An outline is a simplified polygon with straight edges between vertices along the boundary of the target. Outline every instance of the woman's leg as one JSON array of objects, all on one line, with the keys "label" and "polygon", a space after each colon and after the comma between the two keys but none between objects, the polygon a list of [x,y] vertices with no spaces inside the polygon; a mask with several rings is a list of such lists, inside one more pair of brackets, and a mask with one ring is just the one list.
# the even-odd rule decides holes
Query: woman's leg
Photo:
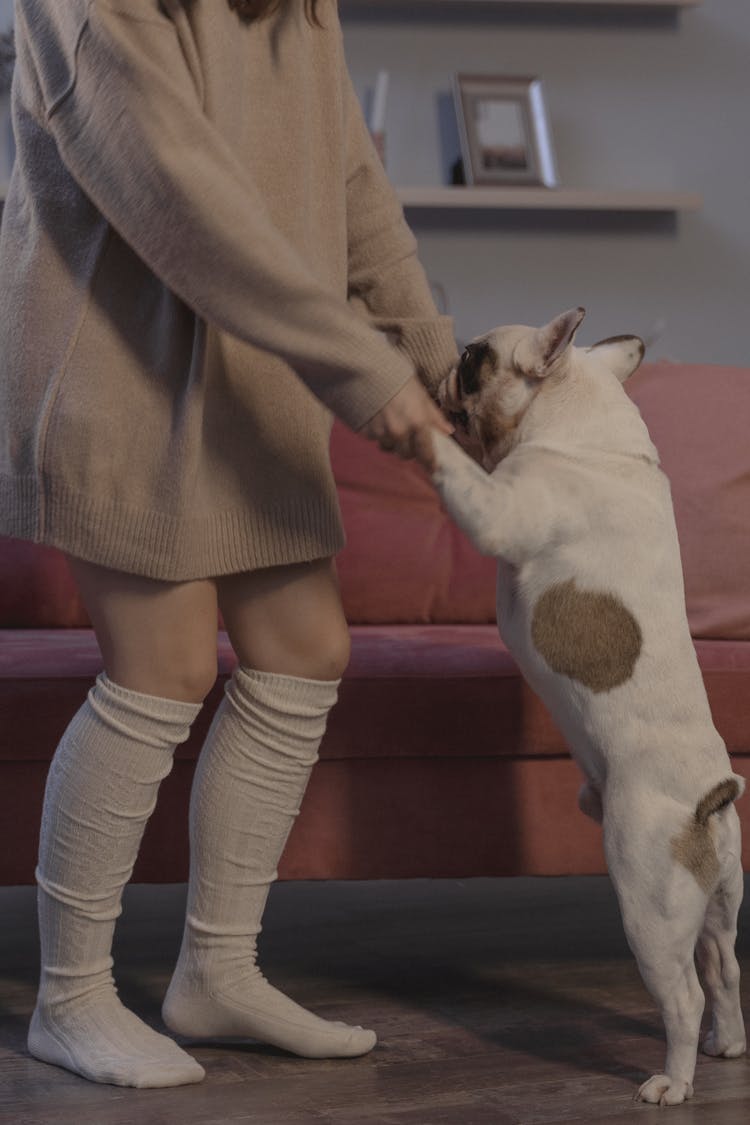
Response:
[{"label": "woman's leg", "polygon": [[173,1031],[193,1037],[254,1038],[308,1057],[338,1057],[364,1054],[375,1045],[375,1033],[318,1018],[291,1001],[267,982],[256,965],[256,943],[268,891],[307,784],[349,654],[350,642],[332,559],[284,567],[218,580],[219,601],[227,629],[241,664],[229,682],[200,757],[191,796],[191,869],[185,932],[180,957],[163,1007],[164,1020]]},{"label": "woman's leg", "polygon": [[338,682],[350,660],[350,636],[341,601],[339,585],[334,560],[327,558],[306,563],[275,567],[217,579],[219,605],[229,637],[241,666],[283,675]]},{"label": "woman's leg", "polygon": [[102,654],[104,669],[114,682],[133,691],[201,704],[215,682],[217,671],[217,636],[218,608],[216,582],[212,579],[176,583],[159,581],[98,566],[69,556],[68,563],[94,629]]},{"label": "woman's leg", "polygon": [[123,888],[131,874],[145,825],[155,803],[160,781],[171,771],[174,748],[188,737],[190,726],[215,677],[217,605],[215,586],[209,582],[170,584],[121,573],[70,558],[69,563],[94,626],[103,656],[104,670],[64,734],[53,759],[46,786],[37,873],[42,965],[39,993],[29,1032],[29,1050],[38,1059],[63,1066],[91,1080],[130,1086],[169,1086],[200,1081],[204,1070],[169,1038],[155,1032],[120,1004],[112,977],[111,943]]}]

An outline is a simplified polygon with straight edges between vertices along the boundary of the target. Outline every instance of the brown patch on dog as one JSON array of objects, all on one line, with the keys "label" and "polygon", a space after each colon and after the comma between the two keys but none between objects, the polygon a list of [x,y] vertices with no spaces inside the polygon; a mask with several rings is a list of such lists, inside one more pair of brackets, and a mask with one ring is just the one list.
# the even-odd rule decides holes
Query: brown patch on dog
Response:
[{"label": "brown patch on dog", "polygon": [[596,693],[610,690],[630,680],[642,647],[642,633],[638,622],[620,600],[611,594],[577,590],[574,579],[551,587],[541,596],[534,608],[531,630],[533,643],[552,670],[576,680]]},{"label": "brown patch on dog", "polygon": [[711,833],[707,824],[702,825],[692,820],[683,831],[671,840],[671,856],[690,872],[704,892],[709,893],[715,885],[719,874],[719,863]]},{"label": "brown patch on dog", "polygon": [[526,408],[513,414],[507,414],[502,411],[499,406],[493,403],[478,416],[478,426],[480,438],[484,446],[488,448],[498,441],[513,433],[517,429],[526,413]]},{"label": "brown patch on dog", "polygon": [[498,403],[490,403],[477,417],[476,433],[485,468],[490,470],[511,452],[520,439],[519,427],[526,414],[528,406],[514,414],[505,413]]},{"label": "brown patch on dog", "polygon": [[719,875],[720,866],[710,828],[710,817],[728,806],[739,796],[739,785],[735,778],[729,778],[718,784],[698,802],[693,817],[682,832],[671,840],[671,856],[691,873],[702,890],[709,893],[715,885]]}]

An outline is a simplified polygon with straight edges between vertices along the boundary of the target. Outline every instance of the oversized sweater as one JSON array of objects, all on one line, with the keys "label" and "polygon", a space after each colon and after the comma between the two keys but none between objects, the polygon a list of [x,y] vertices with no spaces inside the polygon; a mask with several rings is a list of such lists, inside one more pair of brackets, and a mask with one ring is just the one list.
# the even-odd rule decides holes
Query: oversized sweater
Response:
[{"label": "oversized sweater", "polygon": [[328,450],[332,413],[356,430],[364,426],[417,371],[428,385],[441,377],[456,358],[451,320],[438,315],[408,227],[372,144],[348,75],[334,0],[319,3],[324,28],[309,26],[300,0],[287,0],[278,15],[247,24],[222,0],[16,0],[17,59],[11,98],[17,155],[3,215],[0,254],[0,533],[48,543],[96,563],[162,579],[184,580],[321,557],[337,552],[345,542]]}]

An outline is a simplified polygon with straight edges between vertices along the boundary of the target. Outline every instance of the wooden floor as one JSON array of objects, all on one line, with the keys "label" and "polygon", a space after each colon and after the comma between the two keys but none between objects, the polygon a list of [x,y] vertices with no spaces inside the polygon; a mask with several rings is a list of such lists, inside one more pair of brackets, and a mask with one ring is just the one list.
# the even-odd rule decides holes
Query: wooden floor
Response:
[{"label": "wooden floor", "polygon": [[[27,1056],[24,1039],[35,993],[38,956],[33,888],[0,889],[0,1122],[15,1125],[207,1125],[248,1122],[257,1125],[530,1125],[555,1122],[644,1123],[666,1114],[670,1125],[746,1125],[750,1117],[750,1061],[699,1059],[694,1100],[682,1107],[660,1109],[632,1102],[635,1086],[663,1065],[662,1027],[625,944],[610,883],[602,878],[279,884],[273,889],[262,939],[264,968],[271,980],[323,1015],[374,1027],[381,1040],[373,1053],[359,1060],[307,1061],[256,1045],[190,1047],[208,1073],[203,1084],[175,1089],[140,1091],[93,1084]],[[160,1029],[159,1006],[179,944],[185,887],[129,887],[116,942],[117,977],[123,1001]],[[743,996],[750,1016],[750,903],[745,902],[739,948],[745,974]]]}]

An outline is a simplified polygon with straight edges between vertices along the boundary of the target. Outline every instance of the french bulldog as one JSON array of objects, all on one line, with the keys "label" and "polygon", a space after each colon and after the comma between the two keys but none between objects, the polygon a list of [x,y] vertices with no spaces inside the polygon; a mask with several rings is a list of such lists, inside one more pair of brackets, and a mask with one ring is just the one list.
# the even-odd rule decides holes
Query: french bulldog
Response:
[{"label": "french bulldog", "polygon": [[602,823],[605,852],[628,940],[644,982],[661,1009],[668,1048],[664,1068],[641,1085],[635,1098],[660,1105],[678,1104],[691,1097],[704,997],[696,970],[696,957],[712,1008],[712,1025],[701,1045],[706,1054],[734,1058],[746,1050],[735,953],[736,923],[743,890],[740,826],[734,803],[744,790],[744,780],[733,772],[724,742],[714,726],[687,621],[680,555],[669,485],[643,419],[622,386],[643,360],[644,344],[635,336],[619,336],[585,348],[573,345],[585,309],[566,310],[542,328],[506,325],[472,341],[437,391],[438,402],[455,425],[455,438],[433,431],[436,466],[432,479],[448,512],[482,554],[497,558],[497,622],[502,639],[558,724],[585,779],[579,797],[580,809]]}]

